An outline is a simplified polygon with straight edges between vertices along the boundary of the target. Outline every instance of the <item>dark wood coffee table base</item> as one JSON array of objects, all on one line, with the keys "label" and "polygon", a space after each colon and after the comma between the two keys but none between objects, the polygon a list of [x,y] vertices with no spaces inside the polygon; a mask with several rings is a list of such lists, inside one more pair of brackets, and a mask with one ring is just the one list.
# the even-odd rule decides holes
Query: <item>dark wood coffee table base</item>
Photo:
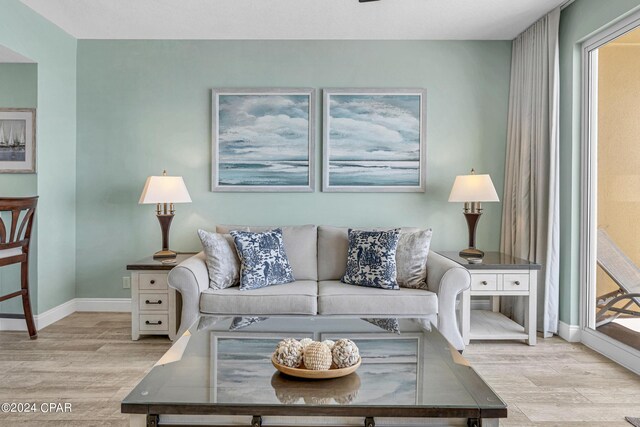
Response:
[{"label": "dark wood coffee table base", "polygon": [[[497,419],[468,418],[467,421],[467,427],[489,427],[498,426],[499,424]],[[159,415],[147,415],[147,427],[185,427],[185,424],[159,424]],[[262,416],[253,416],[250,427],[262,427]],[[371,417],[366,417],[364,423],[364,427],[375,427],[375,419]],[[225,426],[216,424],[215,427],[236,427],[238,426]],[[198,426],[203,426],[203,424],[198,424]],[[288,426],[278,426],[281,427],[288,427]],[[336,427],[340,426],[332,426]],[[292,427],[296,426],[289,426]]]},{"label": "dark wood coffee table base", "polygon": [[[485,413],[483,417],[474,416],[470,417],[461,415],[459,408],[454,409],[444,408],[431,410],[427,416],[423,415],[417,415],[415,412],[423,413],[425,411],[417,411],[407,408],[402,411],[407,415],[400,415],[398,408],[390,408],[389,412],[379,416],[381,418],[401,418],[405,417],[416,418],[451,418],[462,419],[467,418],[467,427],[491,427],[499,425],[499,418],[506,418],[506,409],[502,412],[490,415]],[[160,423],[160,414],[168,414],[160,408],[156,407],[152,410],[158,410],[158,413],[150,414],[146,414],[146,423],[147,427],[183,427],[188,424],[174,424]],[[242,411],[237,411],[232,414],[221,414],[216,411],[204,409],[199,411],[183,409],[177,412],[172,412],[177,409],[173,404],[171,409],[167,408],[172,414],[187,415],[245,415],[237,413]],[[341,416],[358,417],[358,415],[353,415],[352,411],[350,415],[338,414],[330,410],[310,413],[306,410],[304,414],[294,414],[288,411],[286,414],[278,413],[273,413],[268,415],[295,416],[299,416],[303,415],[310,416]],[[262,415],[253,415],[251,420],[250,427],[263,427]],[[375,427],[375,417],[364,416],[364,427]],[[235,427],[216,424],[211,424],[211,426],[220,427]],[[123,412],[132,413],[130,411],[123,408]],[[198,423],[198,427],[207,425]],[[278,427],[287,427],[278,425]]]}]

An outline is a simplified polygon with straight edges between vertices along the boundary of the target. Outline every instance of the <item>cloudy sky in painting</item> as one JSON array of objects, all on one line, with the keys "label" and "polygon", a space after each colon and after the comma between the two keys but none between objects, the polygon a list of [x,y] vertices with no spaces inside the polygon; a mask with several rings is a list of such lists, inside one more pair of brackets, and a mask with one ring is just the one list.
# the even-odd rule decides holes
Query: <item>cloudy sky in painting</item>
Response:
[{"label": "cloudy sky in painting", "polygon": [[330,160],[420,160],[420,95],[343,95],[331,94],[330,99]]},{"label": "cloudy sky in painting", "polygon": [[221,162],[292,160],[308,160],[309,97],[305,95],[219,95],[219,153]]}]

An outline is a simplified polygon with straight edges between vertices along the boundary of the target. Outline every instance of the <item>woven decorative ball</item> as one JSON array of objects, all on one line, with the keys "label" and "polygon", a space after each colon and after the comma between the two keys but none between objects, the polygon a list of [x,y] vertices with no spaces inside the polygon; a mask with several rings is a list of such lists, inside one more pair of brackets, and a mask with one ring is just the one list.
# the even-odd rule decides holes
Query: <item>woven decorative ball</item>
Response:
[{"label": "woven decorative ball", "polygon": [[319,342],[313,342],[306,347],[303,358],[305,367],[311,370],[326,370],[330,369],[332,361],[332,353],[328,346]]},{"label": "woven decorative ball", "polygon": [[302,344],[303,350],[306,349],[307,346],[313,342],[315,342],[310,338],[304,338],[301,340],[300,341],[301,346]]},{"label": "woven decorative ball", "polygon": [[301,343],[296,340],[291,338],[287,338],[279,342],[274,353],[274,357],[277,363],[286,366],[294,368],[299,366],[302,360],[303,348]]},{"label": "woven decorative ball", "polygon": [[304,402],[308,405],[328,405],[332,403],[332,399],[329,397],[322,397],[308,396],[304,396]]},{"label": "woven decorative ball", "polygon": [[337,404],[342,405],[348,405],[352,403],[356,399],[358,395],[358,390],[354,391],[354,392],[340,396],[335,397],[334,400]]},{"label": "woven decorative ball", "polygon": [[335,344],[335,342],[328,339],[321,342],[326,345],[332,350]]},{"label": "woven decorative ball", "polygon": [[287,392],[278,391],[276,390],[275,392],[276,396],[281,403],[288,405],[296,404],[300,399],[300,396],[298,395]]},{"label": "woven decorative ball", "polygon": [[360,357],[358,348],[354,342],[348,339],[341,339],[336,341],[332,351],[333,361],[338,368],[344,368],[349,367],[355,365],[358,361]]}]

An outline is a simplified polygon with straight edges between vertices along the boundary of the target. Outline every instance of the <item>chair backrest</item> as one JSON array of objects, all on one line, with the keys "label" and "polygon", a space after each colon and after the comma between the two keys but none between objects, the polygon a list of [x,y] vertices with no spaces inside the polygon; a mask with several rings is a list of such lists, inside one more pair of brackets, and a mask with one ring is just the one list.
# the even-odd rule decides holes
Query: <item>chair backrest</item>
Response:
[{"label": "chair backrest", "polygon": [[614,281],[626,293],[640,293],[640,268],[630,259],[625,254],[613,241],[603,228],[599,228],[597,236],[597,263]]},{"label": "chair backrest", "polygon": [[27,254],[28,252],[33,223],[38,197],[13,198],[0,198],[0,251],[8,253],[9,251],[13,252],[18,250],[22,253]]}]

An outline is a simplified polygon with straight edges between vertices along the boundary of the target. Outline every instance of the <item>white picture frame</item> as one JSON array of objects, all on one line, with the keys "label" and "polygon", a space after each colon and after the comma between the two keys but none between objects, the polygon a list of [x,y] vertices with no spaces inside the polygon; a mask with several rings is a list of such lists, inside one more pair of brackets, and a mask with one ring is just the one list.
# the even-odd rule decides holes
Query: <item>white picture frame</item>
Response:
[{"label": "white picture frame", "polygon": [[426,90],[419,88],[329,88],[323,90],[323,175],[322,192],[426,192],[426,121]]},{"label": "white picture frame", "polygon": [[313,192],[315,188],[315,148],[316,90],[311,88],[217,88],[212,90],[212,192]]},{"label": "white picture frame", "polygon": [[25,174],[36,173],[36,109],[8,108],[0,108],[0,173],[23,173]]}]

